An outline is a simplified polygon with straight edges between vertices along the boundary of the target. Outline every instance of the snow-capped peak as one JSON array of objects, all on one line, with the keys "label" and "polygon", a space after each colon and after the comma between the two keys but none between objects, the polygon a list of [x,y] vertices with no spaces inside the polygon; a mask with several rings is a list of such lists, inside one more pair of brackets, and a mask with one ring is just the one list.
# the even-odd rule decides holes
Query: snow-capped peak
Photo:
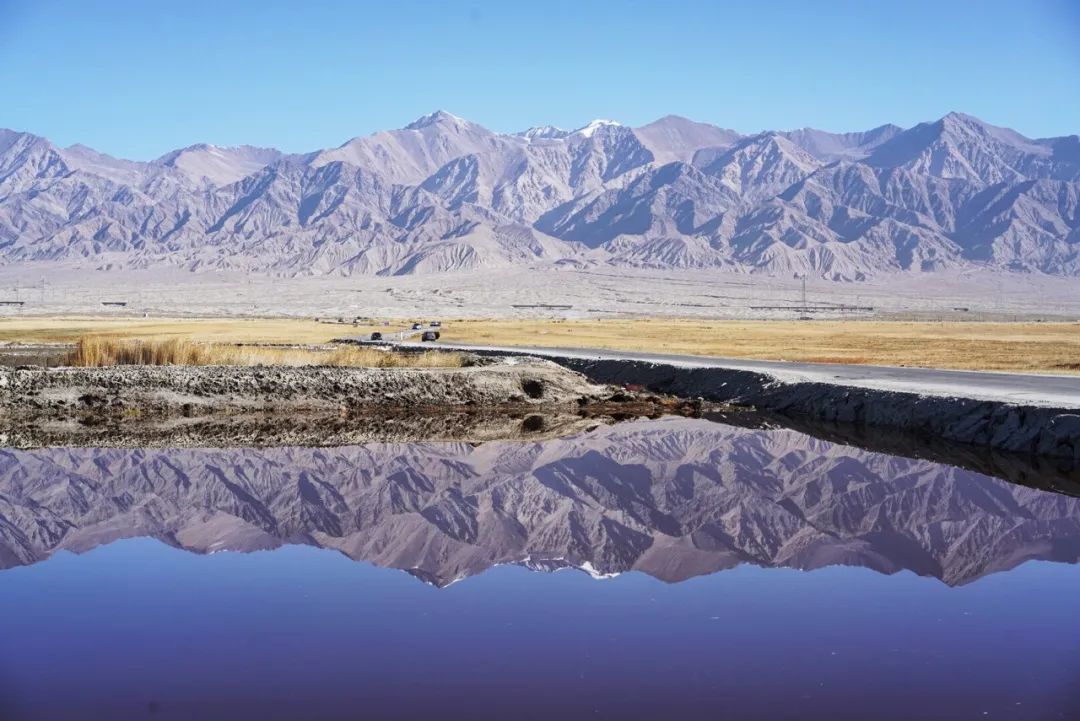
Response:
[{"label": "snow-capped peak", "polygon": [[571,132],[555,126],[549,125],[544,125],[530,128],[515,134],[528,140],[543,139],[556,139],[566,137]]},{"label": "snow-capped peak", "polygon": [[415,130],[430,126],[440,122],[450,122],[456,124],[464,124],[466,120],[444,110],[438,110],[434,112],[424,116],[409,124],[404,128],[408,130]]},{"label": "snow-capped peak", "polygon": [[586,125],[574,131],[574,134],[579,134],[585,137],[591,137],[595,132],[601,128],[609,126],[621,126],[621,123],[612,120],[604,119],[594,119]]}]

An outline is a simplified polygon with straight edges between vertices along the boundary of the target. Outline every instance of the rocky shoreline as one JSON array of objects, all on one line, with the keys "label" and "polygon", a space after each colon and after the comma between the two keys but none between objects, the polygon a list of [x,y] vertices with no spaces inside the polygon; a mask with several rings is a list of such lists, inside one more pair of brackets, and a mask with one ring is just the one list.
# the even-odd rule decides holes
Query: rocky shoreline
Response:
[{"label": "rocky shoreline", "polygon": [[457,368],[353,368],[314,366],[121,366],[102,368],[0,368],[0,420],[4,445],[16,447],[55,445],[133,446],[284,445],[337,445],[382,440],[482,440],[549,437],[631,417],[653,417],[670,413],[696,414],[700,404],[599,384],[547,360],[514,360]]},{"label": "rocky shoreline", "polygon": [[[848,424],[857,427],[887,429],[1007,452],[1080,460],[1080,412],[1074,409],[1023,405],[975,399],[914,394],[815,382],[787,383],[764,373],[724,368],[685,368],[661,363],[616,359],[597,360],[551,354],[544,357],[599,383],[630,385],[683,398],[698,398],[707,402],[748,406],[792,420]],[[474,351],[492,357],[515,356],[504,351]]]}]

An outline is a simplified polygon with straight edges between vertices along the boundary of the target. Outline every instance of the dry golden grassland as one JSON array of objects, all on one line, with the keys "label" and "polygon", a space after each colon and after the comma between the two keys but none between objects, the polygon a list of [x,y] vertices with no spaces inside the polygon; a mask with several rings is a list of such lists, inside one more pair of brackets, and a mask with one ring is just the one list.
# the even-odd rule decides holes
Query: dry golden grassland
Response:
[{"label": "dry golden grassland", "polygon": [[370,332],[376,328],[294,319],[153,319],[81,317],[77,318],[28,318],[0,318],[0,342],[37,343],[72,343],[84,335],[128,339],[155,340],[180,339],[204,342],[241,343],[322,343],[344,335],[357,335]]},{"label": "dry golden grassland", "polygon": [[[441,330],[443,342],[619,349],[665,353],[797,361],[1067,373],[1080,373],[1080,323],[1030,323],[857,321],[714,321],[689,319],[499,320],[447,321]],[[176,339],[206,343],[323,343],[337,337],[406,328],[406,321],[393,322],[389,328],[286,319],[225,319],[17,318],[0,320],[0,342],[37,343],[72,343],[85,334],[116,339],[165,340]]]},{"label": "dry golden grassland", "polygon": [[891,321],[738,321],[615,319],[611,320],[526,321],[504,320],[448,322],[442,335],[444,341],[483,344],[615,349],[664,353],[791,361],[1067,373],[1080,372],[1080,323],[895,322]]},{"label": "dry golden grassland", "polygon": [[348,367],[408,367],[412,368],[461,367],[463,360],[461,354],[436,352],[414,353],[396,353],[372,348],[349,346],[334,348],[291,348],[231,345],[216,343],[203,343],[174,338],[165,340],[122,340],[108,337],[84,336],[79,339],[64,361],[66,365],[81,367],[103,367],[123,365],[218,365],[237,366],[276,365],[299,366],[314,365]]}]

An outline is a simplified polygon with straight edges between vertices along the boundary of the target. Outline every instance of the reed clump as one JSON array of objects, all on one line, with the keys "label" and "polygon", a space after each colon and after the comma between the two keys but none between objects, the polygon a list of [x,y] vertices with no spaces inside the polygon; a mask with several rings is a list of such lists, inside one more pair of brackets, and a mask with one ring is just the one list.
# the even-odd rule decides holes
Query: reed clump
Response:
[{"label": "reed clump", "polygon": [[128,365],[181,366],[255,366],[259,365],[359,367],[372,368],[431,368],[460,367],[464,365],[464,357],[458,353],[431,351],[419,353],[403,353],[374,348],[351,346],[319,348],[250,346],[194,342],[181,339],[153,340],[128,340],[109,337],[85,336],[79,338],[66,358],[66,365],[77,367],[107,367]]}]

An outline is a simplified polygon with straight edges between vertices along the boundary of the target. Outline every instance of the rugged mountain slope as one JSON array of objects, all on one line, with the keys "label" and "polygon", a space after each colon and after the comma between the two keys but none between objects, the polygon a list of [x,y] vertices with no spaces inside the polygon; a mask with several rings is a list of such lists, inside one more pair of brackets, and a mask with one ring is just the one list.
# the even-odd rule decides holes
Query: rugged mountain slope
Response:
[{"label": "rugged mountain slope", "polygon": [[440,110],[398,130],[353,139],[338,148],[291,156],[272,149],[194,145],[147,162],[119,160],[78,145],[62,149],[35,135],[0,130],[0,262],[51,261],[99,267],[146,267],[168,263],[192,270],[226,268],[282,274],[392,274],[559,262],[657,267],[689,267],[855,279],[882,272],[925,271],[979,265],[1007,270],[1072,275],[1080,273],[1080,137],[1034,140],[957,113],[905,130],[889,125],[863,132],[834,134],[812,129],[744,135],[672,115],[637,129],[600,119],[574,131],[545,126],[506,136]]},{"label": "rugged mountain slope", "polygon": [[731,146],[741,138],[740,134],[732,130],[725,129],[673,115],[669,115],[647,125],[634,129],[635,133],[660,163],[665,163],[673,161],[691,162],[696,152],[704,148],[725,149]]},{"label": "rugged mountain slope", "polygon": [[284,156],[277,150],[247,146],[224,148],[206,144],[199,144],[171,152],[156,161],[156,164],[177,169],[198,186],[223,186],[237,181],[260,170]]},{"label": "rugged mountain slope", "polygon": [[639,236],[645,239],[706,233],[714,228],[725,211],[739,204],[739,194],[720,181],[685,163],[677,161],[657,168],[651,168],[639,174],[624,187],[604,190],[562,205],[539,219],[536,226],[549,234],[593,246],[602,244],[620,236]]},{"label": "rugged mountain slope", "polygon": [[844,159],[850,160],[865,158],[877,147],[903,132],[903,128],[890,123],[867,131],[844,133],[834,133],[808,128],[787,132],[781,134],[794,144],[820,160],[828,162]]},{"label": "rugged mountain slope", "polygon": [[958,179],[985,185],[1039,178],[1074,181],[1080,178],[1080,168],[1073,158],[1055,154],[1054,148],[1060,141],[1033,141],[1011,130],[990,125],[970,116],[958,113],[952,113],[935,122],[921,124],[894,137],[874,150],[866,161],[874,167],[902,167],[928,176]]},{"label": "rugged mountain slope", "polygon": [[635,569],[672,582],[746,563],[809,569],[838,564],[862,566],[889,574],[904,569],[959,585],[1035,558],[1075,563],[1080,555],[1080,500],[1003,482],[956,468],[873,453],[815,440],[790,431],[745,430],[699,420],[669,419],[619,424],[581,435],[537,443],[372,445],[327,449],[286,448],[164,451],[69,449],[0,452],[0,567],[37,562],[62,549],[80,552],[122,537],[146,535],[200,553],[223,550],[249,551],[298,542],[337,549],[353,558],[404,570],[439,586],[500,564],[513,563],[544,571],[575,567],[601,577]]},{"label": "rugged mountain slope", "polygon": [[467,155],[486,155],[499,156],[507,153],[520,144],[516,139],[497,135],[480,126],[442,111],[418,119],[401,130],[376,133],[370,137],[354,138],[338,148],[317,152],[311,160],[312,165],[319,166],[332,162],[341,161],[378,172],[390,183],[407,184],[418,184],[449,162]]},{"label": "rugged mountain slope", "polygon": [[57,151],[47,140],[31,134],[0,129],[0,197],[5,197],[34,186],[68,174],[70,170]]},{"label": "rugged mountain slope", "polygon": [[751,204],[770,198],[818,169],[819,163],[810,155],[777,133],[765,133],[740,140],[728,149],[721,152],[711,149],[702,150],[694,155],[694,164],[708,174],[717,178],[747,203]]}]

